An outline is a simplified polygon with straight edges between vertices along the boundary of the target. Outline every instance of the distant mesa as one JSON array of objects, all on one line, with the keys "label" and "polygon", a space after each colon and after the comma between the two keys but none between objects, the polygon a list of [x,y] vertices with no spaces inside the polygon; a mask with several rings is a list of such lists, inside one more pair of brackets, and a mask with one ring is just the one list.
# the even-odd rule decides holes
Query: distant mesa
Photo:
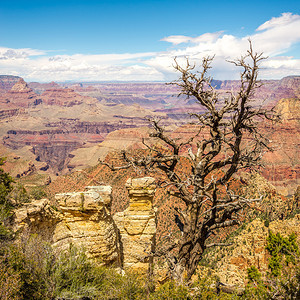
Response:
[{"label": "distant mesa", "polygon": [[60,88],[61,86],[55,82],[53,81],[49,83],[46,83],[32,82],[28,83],[28,85],[29,87],[34,90],[34,92],[38,94],[42,94],[45,90],[54,89]]},{"label": "distant mesa", "polygon": [[72,89],[68,88],[64,88],[52,81],[52,82],[45,84],[34,82],[27,84],[23,78],[14,76],[0,75],[0,89],[2,88],[2,94],[0,90],[0,106],[4,109],[21,108],[25,108],[42,103],[49,105],[55,105],[69,107],[85,103],[90,104],[94,104],[98,102],[98,100],[88,96],[84,96],[77,93]]},{"label": "distant mesa", "polygon": [[45,91],[41,96],[43,103],[49,105],[55,105],[68,107],[85,103],[98,103],[97,99],[85,96],[83,96],[77,93],[72,89],[68,88],[53,88]]}]

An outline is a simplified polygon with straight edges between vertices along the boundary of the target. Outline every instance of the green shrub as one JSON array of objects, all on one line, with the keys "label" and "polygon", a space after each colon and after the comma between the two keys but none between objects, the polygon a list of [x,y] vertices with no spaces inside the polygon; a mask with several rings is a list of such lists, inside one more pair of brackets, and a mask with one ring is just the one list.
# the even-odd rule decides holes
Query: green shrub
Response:
[{"label": "green shrub", "polygon": [[55,296],[60,298],[71,299],[80,299],[84,297],[88,297],[92,299],[143,299],[146,291],[141,280],[136,275],[128,273],[126,276],[119,275],[116,271],[97,264],[88,259],[85,253],[71,244],[69,250],[60,254],[54,266],[52,277],[55,288]]},{"label": "green shrub", "polygon": [[295,254],[299,254],[299,250],[296,241],[296,236],[294,233],[287,237],[283,237],[280,233],[274,234],[270,230],[267,239],[267,244],[266,248],[269,252],[271,256],[269,260],[269,267],[273,276],[278,277],[281,273],[282,268],[284,263],[286,264],[291,263],[295,263]]},{"label": "green shrub", "polygon": [[248,277],[248,279],[252,282],[261,282],[261,274],[255,266],[251,266],[251,267],[247,269]]},{"label": "green shrub", "polygon": [[15,205],[21,205],[21,204],[30,202],[30,198],[25,188],[22,184],[18,183],[19,184],[16,184],[10,194],[10,198],[17,204]]},{"label": "green shrub", "polygon": [[55,288],[55,295],[64,298],[69,298],[76,299],[85,296],[93,297],[96,296],[97,292],[101,287],[101,283],[103,279],[104,275],[104,270],[99,270],[99,268],[93,268],[92,264],[87,258],[84,252],[79,250],[71,244],[68,251],[61,253],[56,262],[52,274],[51,274]]},{"label": "green shrub", "polygon": [[0,257],[0,299],[5,299],[17,300],[21,299],[21,292],[20,294],[21,286],[21,281],[20,274],[16,271],[10,266],[6,263],[3,257]]},{"label": "green shrub", "polygon": [[30,193],[30,197],[34,199],[39,200],[43,198],[47,198],[47,194],[44,189],[45,188],[41,186],[37,186],[32,189]]},{"label": "green shrub", "polygon": [[192,299],[188,292],[187,288],[181,285],[177,285],[175,282],[170,280],[166,282],[166,283],[162,285],[151,295],[150,299],[157,300],[155,299],[163,300],[167,300],[171,299],[178,300],[185,300]]},{"label": "green shrub", "polygon": [[[8,221],[11,215],[11,212],[13,208],[13,205],[9,198],[9,195],[12,190],[12,183],[14,182],[12,177],[1,168],[0,169],[0,242],[2,241],[9,240],[11,239],[13,235],[11,231],[7,226]],[[4,158],[0,158],[0,166],[4,165],[5,160]]]},{"label": "green shrub", "polygon": [[103,282],[102,289],[99,299],[107,300],[116,299],[137,300],[150,299],[146,297],[148,292],[146,287],[145,280],[137,275],[133,273],[127,272],[127,274],[123,276],[119,274],[114,270],[106,269],[106,275]]},{"label": "green shrub", "polygon": [[[0,169],[0,205],[2,205],[6,203],[7,201],[7,197],[11,191],[13,187],[12,188],[12,183],[14,182],[12,177],[1,168]],[[5,158],[0,158],[0,166],[4,165],[5,161]]]},{"label": "green shrub", "polygon": [[53,263],[53,254],[50,245],[42,241],[36,236],[27,236],[21,238],[18,242],[6,246],[1,252],[1,257],[2,261],[8,269],[12,269],[20,279],[20,283],[19,294],[22,299],[51,299],[52,295],[51,287],[51,279],[49,276]]}]

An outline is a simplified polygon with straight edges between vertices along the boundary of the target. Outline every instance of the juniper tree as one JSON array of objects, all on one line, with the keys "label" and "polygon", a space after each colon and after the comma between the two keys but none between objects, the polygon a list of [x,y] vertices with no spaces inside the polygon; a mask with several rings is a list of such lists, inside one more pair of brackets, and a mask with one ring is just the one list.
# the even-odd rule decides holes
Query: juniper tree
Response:
[{"label": "juniper tree", "polygon": [[[143,141],[149,153],[141,157],[122,150],[123,165],[116,166],[106,162],[101,162],[114,171],[134,167],[144,168],[148,172],[156,171],[164,175],[164,183],[178,199],[184,203],[185,210],[177,210],[177,223],[181,226],[182,235],[177,241],[158,251],[152,255],[163,255],[167,257],[172,275],[174,279],[181,282],[185,279],[189,280],[194,273],[206,249],[218,244],[212,242],[212,236],[217,233],[219,229],[236,225],[240,223],[239,213],[243,208],[260,199],[247,199],[234,193],[230,185],[233,175],[244,169],[254,169],[261,165],[261,160],[263,152],[268,149],[266,137],[261,134],[258,128],[258,121],[275,118],[272,110],[266,110],[261,106],[253,105],[253,97],[255,90],[262,85],[258,79],[259,63],[264,59],[263,54],[254,52],[250,41],[250,46],[245,56],[232,62],[236,67],[241,68],[239,91],[228,93],[225,97],[220,95],[212,83],[212,78],[208,74],[214,57],[207,57],[203,58],[200,71],[196,71],[195,65],[190,63],[188,59],[184,67],[179,64],[176,59],[174,67],[180,74],[180,78],[171,83],[179,88],[179,95],[194,99],[202,113],[192,113],[191,117],[195,119],[195,134],[183,142],[171,136],[158,119],[151,119],[152,129],[150,137],[160,142],[158,144]],[[179,168],[183,158],[188,161],[188,171],[184,172]],[[172,252],[174,248],[178,250]]]}]

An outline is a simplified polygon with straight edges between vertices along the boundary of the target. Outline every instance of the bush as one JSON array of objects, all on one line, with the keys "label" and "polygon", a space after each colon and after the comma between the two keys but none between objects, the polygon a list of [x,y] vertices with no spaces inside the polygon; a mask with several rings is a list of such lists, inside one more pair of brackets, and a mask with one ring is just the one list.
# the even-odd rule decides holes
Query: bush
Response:
[{"label": "bush", "polygon": [[174,281],[169,281],[162,285],[151,295],[150,299],[157,300],[155,299],[163,300],[167,300],[171,299],[178,300],[185,300],[192,299],[188,292],[187,288],[181,285],[177,285]]},{"label": "bush", "polygon": [[[9,198],[9,194],[12,190],[12,183],[14,182],[11,176],[7,173],[1,168],[0,169],[0,243],[1,241],[10,240],[12,237],[12,233],[9,228],[7,228],[6,224],[11,216],[11,212],[13,208],[13,205]],[[4,158],[0,158],[0,166],[4,165],[5,160]]]},{"label": "bush", "polygon": [[16,184],[10,194],[10,198],[11,198],[13,202],[15,202],[16,205],[23,205],[21,204],[30,202],[30,198],[25,188],[22,184],[18,183],[19,184]]},{"label": "bush", "polygon": [[12,300],[17,300],[21,299],[21,292],[20,294],[21,286],[21,281],[20,274],[16,271],[10,266],[6,263],[3,257],[0,257],[0,299],[7,300],[11,299]]},{"label": "bush", "polygon": [[34,199],[39,200],[45,198],[47,198],[47,194],[44,189],[44,187],[40,186],[36,186],[38,187],[34,187],[30,192],[30,197]]},{"label": "bush", "polygon": [[52,295],[51,287],[51,281],[49,277],[53,263],[53,258],[52,250],[49,244],[42,242],[37,236],[27,236],[29,237],[24,237],[19,241],[13,244],[8,245],[2,249],[1,257],[2,261],[6,268],[13,271],[19,279],[19,284],[20,282],[18,293],[22,299],[51,299]]},{"label": "bush", "polygon": [[0,255],[0,283],[1,295],[0,299],[50,299],[125,299],[141,299],[145,298],[146,290],[143,286],[143,282],[136,275],[130,274],[123,276],[119,274],[114,270],[103,267],[88,259],[84,251],[77,248],[71,244],[68,250],[60,253],[55,257],[52,248],[48,243],[44,242],[36,235],[23,236],[16,242],[1,248]]},{"label": "bush", "polygon": [[266,247],[270,254],[269,263],[270,273],[263,279],[257,268],[253,266],[248,269],[248,276],[249,282],[246,287],[243,299],[300,299],[300,259],[298,246],[296,242],[296,235],[292,234],[287,237],[283,237],[278,232],[275,236],[270,230],[267,240],[267,245]]},{"label": "bush", "polygon": [[252,282],[261,282],[261,274],[255,266],[251,266],[251,267],[247,269],[248,277],[248,279]]},{"label": "bush", "polygon": [[90,261],[87,258],[84,252],[79,250],[71,244],[68,251],[61,253],[57,260],[53,269],[52,277],[55,288],[55,296],[70,299],[79,299],[84,296],[87,297],[95,297],[101,287],[102,282],[104,277],[104,270],[100,268],[94,267]]},{"label": "bush", "polygon": [[269,231],[269,235],[267,238],[267,244],[266,248],[269,252],[271,256],[269,260],[269,266],[272,275],[276,277],[280,275],[284,263],[287,264],[291,263],[295,264],[295,254],[299,255],[299,251],[298,246],[296,242],[296,235],[292,234],[288,237],[285,238],[278,233],[276,235]]}]

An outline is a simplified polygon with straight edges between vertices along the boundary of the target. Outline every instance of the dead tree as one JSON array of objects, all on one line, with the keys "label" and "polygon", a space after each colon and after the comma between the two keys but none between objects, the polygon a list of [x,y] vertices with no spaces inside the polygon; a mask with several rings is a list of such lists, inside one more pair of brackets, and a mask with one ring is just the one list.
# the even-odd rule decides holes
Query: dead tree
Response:
[{"label": "dead tree", "polygon": [[[180,72],[180,79],[172,83],[180,88],[180,95],[195,99],[196,103],[204,109],[204,113],[194,113],[190,115],[196,120],[197,129],[194,136],[185,142],[178,142],[177,138],[172,138],[160,124],[159,120],[151,120],[153,131],[149,136],[159,141],[159,146],[143,142],[150,153],[141,158],[123,151],[122,157],[126,164],[118,166],[102,162],[114,170],[135,167],[141,167],[147,171],[156,170],[165,175],[165,186],[172,188],[172,194],[184,202],[186,208],[177,215],[182,225],[182,235],[177,242],[164,251],[157,251],[156,255],[167,254],[170,268],[173,278],[178,281],[189,280],[194,273],[203,255],[204,250],[215,245],[210,237],[215,234],[219,229],[239,224],[239,213],[242,209],[258,199],[246,199],[239,195],[234,194],[230,186],[231,177],[242,169],[252,169],[261,165],[260,161],[264,151],[268,149],[267,140],[259,131],[257,125],[260,120],[273,119],[273,110],[268,111],[259,106],[254,106],[252,101],[254,92],[262,83],[257,79],[260,61],[265,59],[262,55],[254,52],[250,41],[250,47],[246,55],[235,61],[231,62],[242,69],[240,77],[240,86],[237,92],[231,92],[225,97],[221,97],[212,84],[212,80],[207,74],[211,67],[212,57],[203,58],[200,72],[195,72],[195,65],[190,64],[188,59],[185,67],[180,66],[175,59],[175,69]],[[189,163],[188,172],[183,173],[178,169],[183,156]],[[169,249],[178,248],[176,255],[171,255]],[[199,136],[204,132],[205,138]]]}]

